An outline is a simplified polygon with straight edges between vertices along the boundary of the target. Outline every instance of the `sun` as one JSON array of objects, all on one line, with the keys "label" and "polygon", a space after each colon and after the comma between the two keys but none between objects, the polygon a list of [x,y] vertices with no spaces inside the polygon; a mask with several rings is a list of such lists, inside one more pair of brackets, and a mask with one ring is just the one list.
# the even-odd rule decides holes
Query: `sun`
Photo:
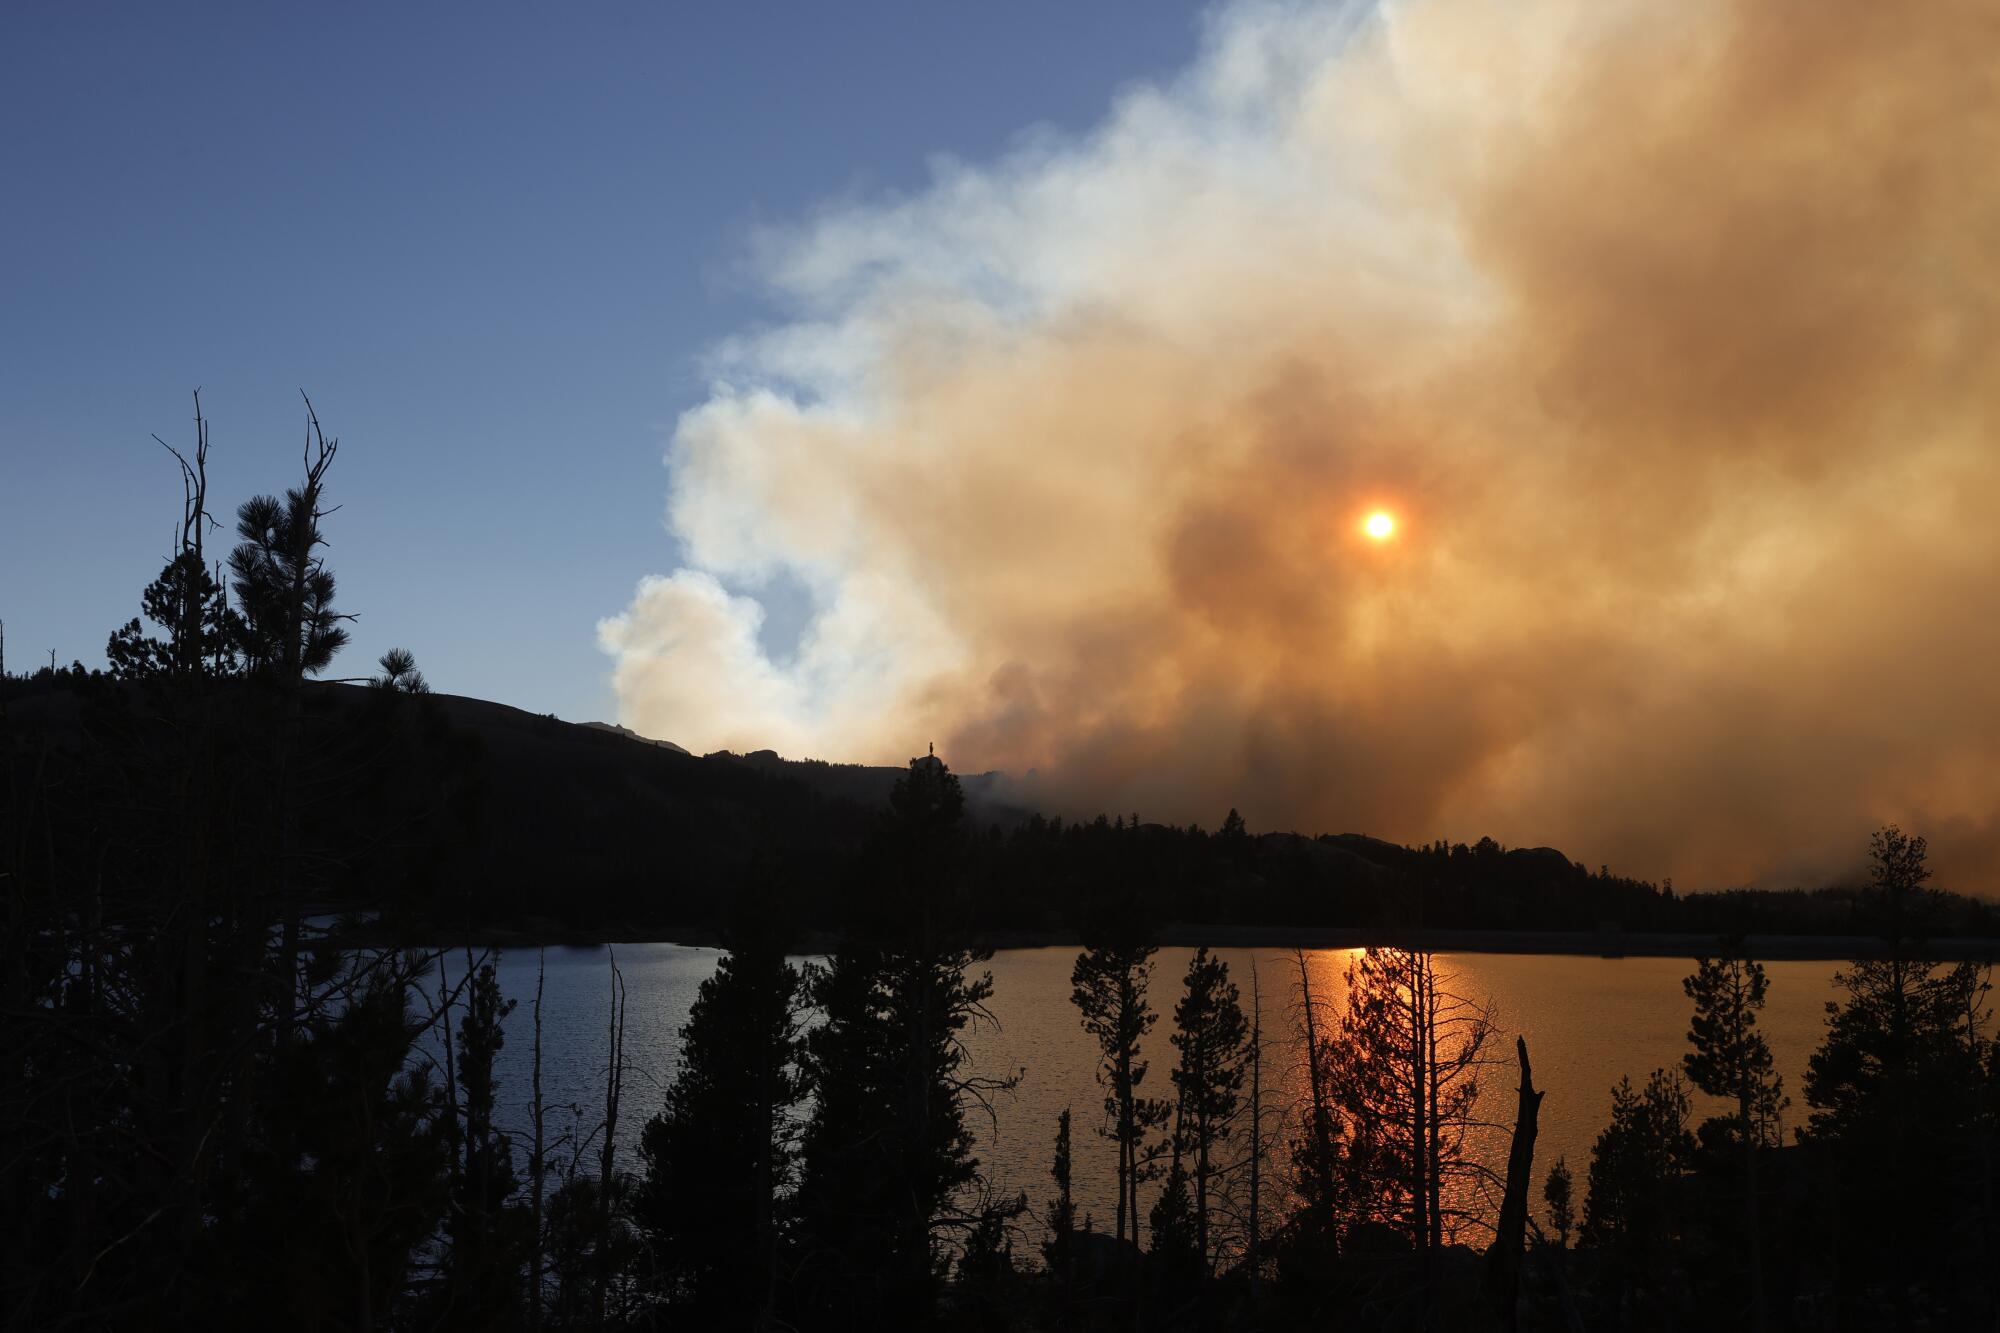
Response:
[{"label": "sun", "polygon": [[1363,525],[1363,529],[1367,536],[1376,541],[1383,541],[1392,536],[1396,528],[1396,522],[1393,516],[1385,511],[1377,510],[1368,515]]}]

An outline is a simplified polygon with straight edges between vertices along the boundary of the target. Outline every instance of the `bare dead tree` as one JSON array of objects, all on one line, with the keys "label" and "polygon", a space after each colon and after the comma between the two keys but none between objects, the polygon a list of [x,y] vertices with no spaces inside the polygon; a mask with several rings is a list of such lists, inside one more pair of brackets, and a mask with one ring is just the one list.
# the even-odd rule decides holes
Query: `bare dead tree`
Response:
[{"label": "bare dead tree", "polygon": [[[284,904],[283,943],[283,981],[288,990],[279,1037],[281,1044],[290,1042],[294,1028],[291,1018],[295,1002],[301,923],[301,908],[297,883],[289,873],[292,803],[286,800],[281,822],[280,883]],[[305,540],[318,545],[318,520],[324,516],[318,505],[326,473],[337,450],[337,442],[327,442],[309,399],[301,389],[308,413],[309,433],[305,463],[304,511],[311,516],[312,531]],[[286,741],[281,750],[279,775],[280,791],[288,796],[292,737],[299,711],[299,688],[302,681],[302,626],[291,624],[285,638],[285,658],[282,678],[288,695]],[[314,560],[296,560],[288,609],[304,619],[307,588]],[[318,447],[315,455],[311,439],[316,436]]]},{"label": "bare dead tree", "polygon": [[[458,1190],[462,1159],[459,1131],[459,1099],[457,1086],[455,1053],[451,1014],[458,993],[449,984],[444,951],[439,950],[436,960],[439,988],[438,1000],[432,1011],[432,1020],[438,1028],[444,1062],[445,1096],[450,1113],[445,1122],[448,1146],[448,1167],[451,1190],[455,1196]],[[467,977],[460,982],[460,990],[468,982],[473,971],[468,967]]]},{"label": "bare dead tree", "polygon": [[1492,1006],[1457,989],[1456,979],[1438,966],[1433,955],[1419,950],[1370,948],[1348,965],[1346,1002],[1337,1033],[1327,1045],[1329,1087],[1350,1136],[1349,1162],[1366,1186],[1361,1203],[1370,1219],[1402,1230],[1417,1253],[1421,1299],[1427,1312],[1435,1291],[1436,1257],[1465,1228],[1485,1225],[1486,1204],[1471,1197],[1495,1179],[1468,1145],[1472,1134],[1498,1128],[1477,1118],[1480,1073],[1495,1062],[1486,1049],[1496,1025]]},{"label": "bare dead tree", "polygon": [[204,538],[207,530],[218,526],[208,514],[206,465],[209,445],[208,425],[201,408],[199,387],[193,391],[195,431],[194,456],[192,460],[156,434],[151,437],[177,461],[183,484],[183,509],[175,544],[175,562],[183,567],[183,576],[176,584],[177,593],[170,630],[171,671],[179,678],[199,674],[203,668],[202,627],[207,609],[198,580],[191,577],[194,571],[205,570]]},{"label": "bare dead tree", "polygon": [[1309,1099],[1302,1109],[1302,1157],[1299,1184],[1305,1206],[1324,1212],[1332,1207],[1339,1121],[1329,1082],[1325,1039],[1321,1036],[1320,1003],[1314,995],[1306,951],[1298,947],[1292,951],[1298,975],[1294,1020],[1303,1039]]},{"label": "bare dead tree", "polygon": [[595,1254],[596,1280],[593,1293],[593,1326],[605,1328],[608,1291],[612,1279],[611,1242],[614,1219],[614,1177],[616,1136],[624,1073],[623,1050],[626,1013],[625,984],[615,958],[615,950],[606,945],[611,974],[611,1012],[609,1022],[610,1065],[607,1073],[603,1139],[600,1149],[598,1233]]},{"label": "bare dead tree", "polygon": [[1518,1327],[1519,1280],[1529,1214],[1529,1197],[1540,1106],[1545,1093],[1534,1088],[1528,1051],[1523,1037],[1516,1040],[1520,1077],[1518,1106],[1508,1161],[1505,1191],[1493,1242],[1487,1252],[1482,1284],[1483,1302],[1495,1328],[1511,1333]]},{"label": "bare dead tree", "polygon": [[1246,1266],[1250,1296],[1254,1306],[1261,1294],[1261,1165],[1264,1152],[1261,1065],[1261,990],[1259,970],[1254,952],[1251,959],[1252,1003],[1252,1024],[1248,1048],[1250,1094],[1249,1099],[1250,1122],[1249,1195]]},{"label": "bare dead tree", "polygon": [[533,1010],[532,1115],[533,1152],[530,1162],[532,1235],[528,1289],[528,1322],[530,1329],[540,1329],[542,1316],[545,1251],[544,1211],[545,1163],[544,1102],[542,1080],[542,1013],[546,968],[546,948],[538,949],[538,974]]}]

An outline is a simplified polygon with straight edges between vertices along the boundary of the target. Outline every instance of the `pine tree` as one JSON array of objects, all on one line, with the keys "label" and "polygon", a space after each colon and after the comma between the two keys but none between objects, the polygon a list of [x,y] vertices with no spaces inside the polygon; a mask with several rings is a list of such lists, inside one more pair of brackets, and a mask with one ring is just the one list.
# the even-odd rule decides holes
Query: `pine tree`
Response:
[{"label": "pine tree", "polygon": [[805,1094],[799,1069],[803,980],[776,947],[761,944],[726,953],[699,990],[682,1035],[679,1069],[661,1110],[643,1129],[639,1148],[647,1170],[636,1199],[636,1213],[653,1252],[652,1276],[658,1294],[677,1317],[708,1327],[761,1327],[772,1306],[778,1263],[778,1207],[791,1182],[795,1156],[791,1116]]},{"label": "pine tree", "polygon": [[426,1066],[407,1061],[417,1028],[408,1012],[406,978],[393,959],[360,956],[343,965],[350,1002],[258,1070],[263,1125],[253,1121],[219,1205],[219,1248],[236,1259],[241,1269],[231,1280],[242,1310],[264,1312],[258,1324],[310,1328],[330,1321],[352,1328],[380,1327],[400,1301],[415,1258],[448,1215],[446,1105]]},{"label": "pine tree", "polygon": [[987,1077],[972,1070],[964,1037],[974,1025],[990,1021],[991,973],[970,973],[992,953],[967,941],[960,875],[962,795],[957,778],[932,755],[914,759],[891,795],[891,818],[878,837],[866,888],[882,896],[862,905],[857,933],[823,966],[810,969],[806,985],[821,1021],[806,1035],[804,1068],[815,1106],[805,1132],[799,1196],[806,1300],[823,1320],[840,1326],[909,1325],[930,1319],[955,1237],[974,1234],[995,1214],[1012,1218],[1026,1208],[1025,1199],[973,1202],[983,1180],[966,1114],[1019,1077]]},{"label": "pine tree", "polygon": [[331,511],[323,508],[325,478],[337,452],[338,442],[326,440],[308,401],[309,435],[304,482],[280,499],[269,495],[255,497],[239,506],[237,528],[240,542],[229,557],[237,600],[246,624],[243,637],[249,666],[254,671],[288,683],[323,671],[349,637],[342,622],[350,618],[334,609],[335,579],[320,552],[326,542],[319,524]]},{"label": "pine tree", "polygon": [[1210,956],[1205,947],[1197,949],[1186,975],[1184,993],[1175,1010],[1175,1030],[1170,1039],[1181,1057],[1171,1076],[1177,1091],[1176,1153],[1188,1156],[1195,1247],[1204,1269],[1213,1261],[1210,1239],[1210,1189],[1217,1171],[1212,1157],[1218,1145],[1230,1138],[1244,1080],[1248,1022],[1241,1008],[1239,988],[1230,980],[1227,962]]},{"label": "pine tree", "polygon": [[1072,1190],[1072,1162],[1071,1111],[1067,1107],[1060,1113],[1050,1174],[1056,1185],[1056,1193],[1046,1207],[1046,1237],[1042,1249],[1045,1267],[1067,1289],[1074,1260],[1074,1236],[1076,1229],[1076,1213]]},{"label": "pine tree", "polygon": [[1078,957],[1072,971],[1072,1001],[1081,1012],[1083,1026],[1098,1042],[1101,1057],[1097,1078],[1106,1091],[1101,1135],[1112,1140],[1117,1149],[1116,1239],[1139,1241],[1137,1186],[1147,1177],[1152,1159],[1147,1146],[1152,1133],[1165,1123],[1172,1107],[1166,1100],[1145,1098],[1140,1091],[1148,1072],[1148,1062],[1139,1057],[1140,1044],[1158,1020],[1146,997],[1156,947],[1139,939],[1127,936],[1092,943]]},{"label": "pine tree", "polygon": [[1735,1114],[1717,1118],[1723,1137],[1740,1144],[1744,1167],[1744,1247],[1754,1322],[1759,1329],[1765,1324],[1758,1162],[1765,1148],[1777,1145],[1780,1113],[1788,1103],[1768,1045],[1756,1026],[1769,986],[1763,966],[1742,956],[1738,939],[1723,957],[1698,960],[1698,971],[1683,981],[1684,992],[1696,1004],[1688,1036],[1693,1048],[1682,1060],[1689,1079],[1706,1094],[1733,1102]]},{"label": "pine tree", "polygon": [[1162,1188],[1149,1213],[1152,1236],[1147,1259],[1161,1285],[1168,1309],[1184,1308],[1199,1300],[1199,1285],[1204,1274],[1204,1257],[1200,1245],[1196,1209],[1185,1164],[1177,1148],[1172,1152]]},{"label": "pine tree", "polygon": [[1696,1145],[1688,1124],[1691,1108],[1689,1091],[1678,1072],[1656,1069],[1643,1089],[1635,1089],[1627,1076],[1612,1091],[1612,1120],[1593,1144],[1581,1243],[1605,1256],[1610,1268],[1612,1296],[1621,1315],[1637,1292],[1663,1293],[1672,1278],[1673,1258],[1683,1239],[1679,1184],[1690,1168]]},{"label": "pine tree", "polygon": [[1735,1103],[1735,1114],[1729,1118],[1733,1135],[1758,1146],[1776,1146],[1779,1132],[1779,1115],[1788,1103],[1768,1045],[1756,1024],[1768,992],[1768,979],[1761,964],[1740,956],[1740,940],[1731,952],[1719,958],[1698,960],[1698,971],[1683,981],[1684,992],[1696,1003],[1688,1037],[1693,1049],[1682,1058],[1688,1078],[1705,1093]]},{"label": "pine tree", "polygon": [[1882,1134],[1887,1147],[1908,1142],[1926,1117],[1949,1110],[1951,1088],[1970,1085],[1963,1077],[1970,1051],[1962,1030],[1970,991],[1977,985],[1977,971],[1968,965],[1945,966],[1926,956],[1922,929],[1933,900],[1923,886],[1929,877],[1926,841],[1890,826],[1873,835],[1866,909],[1875,919],[1885,948],[1881,957],[1854,960],[1834,977],[1846,999],[1828,1003],[1828,1034],[1809,1062],[1805,1088],[1811,1133],[1821,1136],[1867,1137]]},{"label": "pine tree", "polygon": [[225,591],[211,575],[205,555],[205,536],[213,524],[207,512],[208,425],[195,392],[196,441],[192,460],[157,436],[153,437],[177,460],[183,483],[183,505],[176,550],[158,578],[144,589],[141,600],[145,618],[164,631],[164,639],[146,636],[137,617],[110,635],[106,651],[110,673],[121,680],[173,677],[186,681],[235,675],[245,624],[228,606]]},{"label": "pine tree", "polygon": [[495,962],[491,957],[474,967],[468,950],[469,983],[465,987],[466,1011],[459,1025],[455,1056],[458,1168],[454,1175],[452,1205],[446,1229],[445,1302],[455,1319],[471,1319],[486,1327],[513,1326],[520,1313],[518,1301],[528,1242],[524,1216],[510,1202],[517,1189],[510,1136],[497,1126],[497,1057],[505,1042],[504,1022],[516,1003],[502,998]]},{"label": "pine tree", "polygon": [[900,1146],[888,1137],[895,1109],[895,1042],[886,1019],[880,981],[884,964],[878,952],[850,942],[824,963],[806,967],[805,983],[816,1020],[805,1033],[803,1066],[813,1106],[801,1144],[800,1184],[795,1204],[800,1226],[800,1303],[812,1314],[807,1322],[861,1326],[876,1307],[896,1240],[895,1213],[898,1203],[890,1176]]},{"label": "pine tree", "polygon": [[1564,1158],[1559,1157],[1547,1173],[1543,1189],[1549,1223],[1555,1232],[1559,1248],[1567,1249],[1575,1223],[1573,1200],[1573,1178]]},{"label": "pine tree", "polygon": [[1811,1109],[1805,1136],[1835,1155],[1840,1196],[1839,1262],[1844,1302],[1853,1318],[1870,1317],[1858,1304],[1871,1279],[1904,1291],[1933,1266],[1948,1270],[1960,1238],[1958,1220],[1937,1202],[1956,1194],[1963,1165],[1954,1159],[1976,1132],[1989,1048],[1984,1037],[1984,973],[1971,963],[1945,964],[1934,959],[1924,939],[1937,899],[1928,889],[1927,841],[1890,825],[1871,838],[1870,880],[1860,906],[1874,921],[1883,946],[1879,957],[1853,960],[1834,977],[1843,999],[1827,1003],[1827,1034],[1808,1062],[1803,1094]]},{"label": "pine tree", "polygon": [[429,684],[417,666],[415,656],[404,648],[391,648],[377,660],[383,674],[370,678],[369,685],[373,688],[393,693],[424,695],[431,693]]},{"label": "pine tree", "polygon": [[164,630],[164,638],[148,637],[137,617],[112,633],[105,649],[110,672],[115,678],[131,680],[200,673],[215,676],[233,675],[244,624],[227,603],[224,589],[212,577],[199,552],[191,549],[172,557],[158,578],[141,593],[144,617]]},{"label": "pine tree", "polygon": [[954,1277],[954,1317],[952,1326],[1002,1333],[1016,1326],[1015,1291],[1018,1275],[1015,1268],[1009,1210],[1002,1208],[985,1209],[972,1221],[965,1236]]}]

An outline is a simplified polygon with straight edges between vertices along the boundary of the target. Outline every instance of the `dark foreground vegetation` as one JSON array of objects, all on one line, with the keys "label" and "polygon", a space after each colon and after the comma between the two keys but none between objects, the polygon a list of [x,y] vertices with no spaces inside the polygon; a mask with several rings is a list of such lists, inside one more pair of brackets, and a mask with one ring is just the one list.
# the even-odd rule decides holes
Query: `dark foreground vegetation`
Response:
[{"label": "dark foreground vegetation", "polygon": [[[1985,925],[1985,907],[1929,890],[1923,841],[1886,828],[1873,841],[1869,882],[1841,896],[1707,898],[1586,872],[1555,853],[1250,835],[1234,817],[1216,831],[969,814],[958,777],[928,755],[870,792],[866,773],[795,774],[771,761],[687,756],[514,713],[504,726],[438,698],[400,650],[363,689],[316,685],[346,638],[322,531],[334,445],[315,436],[296,489],[242,504],[226,560],[210,565],[204,432],[189,459],[178,549],[109,646],[110,673],[56,672],[6,684],[0,1116],[0,1301],[7,1327],[990,1329],[1850,1329],[1994,1326],[2000,1079],[1983,966],[1939,961],[1928,939]],[[1691,1041],[1680,1069],[1640,1071],[1612,1090],[1589,1163],[1538,1162],[1532,1056],[1427,952],[1378,948],[1355,959],[1341,1004],[1319,992],[1301,954],[1286,1008],[1308,1055],[1302,1081],[1274,1077],[1263,1033],[1225,963],[1199,950],[1184,977],[1154,976],[1156,928],[1170,920],[1496,925],[1595,923],[1716,933],[1686,984]],[[627,1064],[617,969],[601,1103],[558,1113],[541,1099],[538,998],[528,1117],[504,1117],[495,1071],[509,1013],[491,953],[341,947],[314,924],[325,906],[362,902],[409,922],[706,920],[731,946],[692,1010],[664,1109],[617,1155]],[[974,1068],[965,1041],[987,1015],[989,932],[1019,922],[1079,933],[1070,997],[1099,1050],[1103,1098],[1050,1124],[1049,1184],[1037,1197],[995,1195],[975,1153],[975,1125],[1018,1072]],[[1729,935],[1814,921],[1878,941],[1847,968],[1802,1089],[1782,1088],[1756,1024],[1768,983]],[[1080,1135],[1108,1139],[1118,1161],[1114,1215],[1078,1217],[1071,1162]],[[1511,1125],[1481,1124],[1477,1090],[1498,1080],[1519,1087]],[[823,962],[787,961],[801,921],[835,934]],[[643,862],[616,826],[636,817],[654,860]],[[1692,1088],[1723,1111],[1697,1123]],[[589,844],[580,880],[556,871]]]}]

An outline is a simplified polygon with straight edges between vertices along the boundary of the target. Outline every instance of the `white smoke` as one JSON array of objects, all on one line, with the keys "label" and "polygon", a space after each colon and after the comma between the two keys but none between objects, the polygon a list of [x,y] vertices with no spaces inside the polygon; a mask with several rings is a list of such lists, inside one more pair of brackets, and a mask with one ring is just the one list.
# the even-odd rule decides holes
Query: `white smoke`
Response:
[{"label": "white smoke", "polygon": [[[1234,803],[1256,824],[1556,843],[1577,856],[1710,882],[1805,873],[1849,859],[1874,821],[1897,817],[1928,830],[1962,883],[2000,864],[2000,709],[1995,446],[1996,194],[1981,146],[2000,142],[1995,86],[1972,52],[1996,49],[1994,6],[1948,1],[1892,15],[1859,0],[1804,6],[1784,0],[1408,0],[1387,6],[1236,4],[1215,13],[1198,63],[1172,83],[1129,91],[1086,137],[1039,136],[996,164],[945,164],[917,195],[836,209],[761,242],[759,269],[790,320],[718,348],[709,400],[682,417],[671,446],[669,519],[688,561],[600,627],[627,726],[686,744],[896,763],[935,736],[957,768],[1037,769],[1070,815],[1113,809],[1213,824]],[[776,661],[760,647],[757,590],[781,572],[808,588],[813,610],[796,652]],[[1377,504],[1400,515],[1399,540],[1373,548],[1355,526]]]}]

